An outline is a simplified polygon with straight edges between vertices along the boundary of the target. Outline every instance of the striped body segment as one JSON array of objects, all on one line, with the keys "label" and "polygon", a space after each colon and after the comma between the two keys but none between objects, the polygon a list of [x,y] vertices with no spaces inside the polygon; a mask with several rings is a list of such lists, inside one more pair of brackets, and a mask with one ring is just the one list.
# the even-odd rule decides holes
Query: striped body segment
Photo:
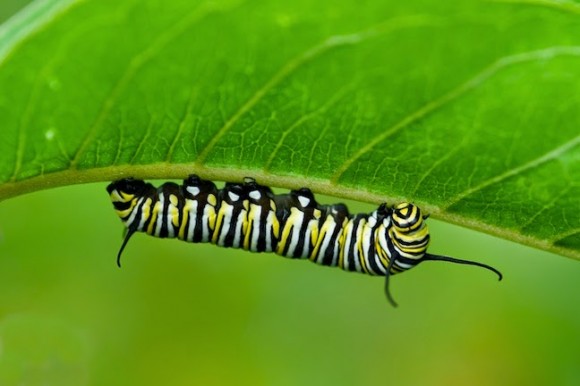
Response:
[{"label": "striped body segment", "polygon": [[[270,189],[249,179],[244,183],[228,183],[219,191],[213,182],[203,180],[196,176],[191,176],[180,186],[169,181],[158,188],[142,181],[124,180],[110,185],[109,192],[118,214],[129,230],[145,232],[153,236],[164,238],[177,238],[190,242],[209,242],[224,247],[239,248],[255,252],[274,252],[282,256],[293,258],[307,258],[316,263],[327,266],[339,266],[345,270],[384,276],[393,252],[410,258],[419,257],[425,252],[429,239],[429,233],[418,208],[410,203],[415,228],[399,242],[393,243],[391,238],[399,233],[393,230],[392,210],[383,205],[373,213],[351,215],[344,204],[320,205],[310,190],[303,188],[284,195],[274,195]],[[390,273],[399,272],[411,267],[394,263]],[[410,240],[418,232],[422,233],[419,240]]]},{"label": "striped body segment", "polygon": [[[136,232],[143,232],[160,238],[176,238],[193,243],[208,242],[224,247],[239,248],[254,252],[272,252],[289,258],[308,259],[323,266],[337,266],[345,270],[387,277],[387,286],[389,276],[409,269],[425,260],[442,260],[481,266],[500,274],[494,269],[483,264],[450,258],[426,253],[430,237],[425,219],[418,206],[408,203],[402,203],[393,207],[382,204],[374,211],[368,214],[350,214],[345,204],[322,205],[317,202],[312,192],[307,188],[292,190],[287,194],[275,195],[269,187],[260,185],[254,180],[247,177],[243,183],[227,183],[219,190],[213,182],[191,175],[180,185],[171,182],[165,183],[158,188],[141,180],[125,179],[111,183],[107,189],[117,213],[129,231],[118,254],[118,260],[128,240]],[[387,297],[394,303],[387,289]]]}]

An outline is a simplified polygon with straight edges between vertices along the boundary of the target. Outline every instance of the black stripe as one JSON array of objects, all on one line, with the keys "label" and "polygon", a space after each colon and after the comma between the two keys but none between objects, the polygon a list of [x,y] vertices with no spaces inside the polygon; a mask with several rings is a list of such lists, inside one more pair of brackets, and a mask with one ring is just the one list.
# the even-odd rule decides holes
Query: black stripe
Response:
[{"label": "black stripe", "polygon": [[357,271],[357,264],[356,260],[357,260],[356,254],[357,250],[357,238],[358,228],[362,219],[366,217],[364,214],[359,214],[354,216],[351,220],[353,226],[353,230],[351,239],[349,244],[344,246],[346,247],[345,254],[345,263],[348,258],[348,271]]},{"label": "black stripe", "polygon": [[175,195],[178,199],[178,224],[182,223],[181,222],[181,209],[182,205],[179,205],[179,199],[182,195],[179,185],[171,182],[167,182],[160,186],[157,192],[159,196],[163,195],[164,203],[162,210],[162,224],[159,236],[161,238],[165,238],[169,236],[168,227],[173,225],[169,223],[167,218],[169,210],[170,203],[170,196]]},{"label": "black stripe", "polygon": [[[190,241],[195,243],[200,242],[207,242],[211,241],[213,233],[209,227],[209,223],[204,223],[203,217],[205,210],[205,206],[210,205],[208,202],[208,196],[213,195],[216,199],[216,210],[219,209],[219,199],[218,190],[214,183],[210,181],[200,179],[197,175],[192,175],[184,180],[181,190],[183,197],[197,202],[197,208],[194,210],[192,209],[189,214],[189,218],[186,230],[189,226],[189,222],[195,221],[194,231]],[[199,193],[195,196],[186,189],[189,187],[199,189]],[[209,229],[206,238],[203,237],[203,232],[204,224]]]},{"label": "black stripe", "polygon": [[367,250],[367,257],[368,255],[367,263],[367,267],[371,274],[379,275],[383,274],[377,261],[377,254],[375,246],[375,231],[380,225],[379,221],[377,224],[373,227],[371,232],[369,246]]}]

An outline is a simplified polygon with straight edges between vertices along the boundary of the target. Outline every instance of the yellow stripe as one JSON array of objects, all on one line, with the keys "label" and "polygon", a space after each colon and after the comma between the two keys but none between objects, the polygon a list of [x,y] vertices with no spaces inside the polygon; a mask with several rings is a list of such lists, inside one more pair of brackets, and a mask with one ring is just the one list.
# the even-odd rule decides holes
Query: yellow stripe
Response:
[{"label": "yellow stripe", "polygon": [[207,198],[207,202],[202,209],[198,202],[197,215],[202,217],[202,221],[206,211],[208,212],[207,216],[208,226],[211,232],[215,229],[217,218],[216,212],[215,208],[217,203],[215,195],[210,194]]},{"label": "yellow stripe", "polygon": [[375,244],[375,248],[381,262],[382,263],[386,271],[386,269],[390,260],[386,252],[380,245],[377,241]]},{"label": "yellow stripe", "polygon": [[243,203],[243,207],[245,211],[245,216],[243,210],[240,214],[241,219],[242,223],[241,229],[242,235],[244,235],[248,233],[249,225],[248,217],[249,205],[249,200],[244,200]]},{"label": "yellow stripe", "polygon": [[298,209],[294,208],[290,208],[290,214],[285,224],[279,241],[277,246],[276,253],[282,255],[290,234],[292,227],[296,225],[297,221],[299,218],[299,213],[302,213]]},{"label": "yellow stripe", "polygon": [[369,273],[369,271],[366,263],[364,247],[363,242],[364,232],[364,228],[367,221],[365,219],[361,219],[357,232],[357,238],[356,247],[358,251],[359,257],[358,257],[360,265],[365,273]]},{"label": "yellow stripe", "polygon": [[143,222],[144,223],[150,218],[151,214],[151,206],[152,200],[151,198],[147,198],[143,204],[142,206],[141,219]]},{"label": "yellow stripe", "polygon": [[208,226],[209,230],[213,232],[213,231],[215,228],[216,227],[217,215],[215,210],[209,209],[210,212],[207,217],[208,219]]},{"label": "yellow stripe", "polygon": [[[412,226],[407,226],[397,227],[398,228],[407,231],[411,231],[416,229],[420,227],[423,223],[423,219],[421,217],[420,211],[418,207],[414,205],[410,204],[400,204],[397,208],[399,209],[403,217],[397,214],[392,215],[395,222],[404,223],[410,223],[415,222]],[[403,205],[409,205],[402,209],[400,207]]]},{"label": "yellow stripe", "polygon": [[131,213],[135,207],[135,205],[131,205],[131,207],[127,209],[123,210],[115,210],[115,211],[119,217],[124,218],[130,215]]},{"label": "yellow stripe", "polygon": [[217,222],[213,232],[211,242],[215,244],[216,244],[220,233],[221,233],[221,228],[223,225],[223,220],[226,214],[226,207],[230,207],[232,206],[228,204],[224,201],[220,207],[220,208],[217,214]]},{"label": "yellow stripe", "polygon": [[340,244],[343,246],[340,248],[339,261],[338,266],[342,268],[344,267],[345,251],[348,247],[348,245],[346,245],[347,235],[350,234],[350,229],[352,229],[352,221],[347,220],[345,219],[346,224],[343,228],[343,232],[340,238]]},{"label": "yellow stripe", "polygon": [[429,233],[428,228],[425,223],[425,227],[415,232],[409,233],[402,233],[398,231],[394,227],[390,229],[390,234],[392,238],[395,237],[405,242],[410,243],[423,239],[427,237]]},{"label": "yellow stripe", "polygon": [[271,207],[270,211],[269,216],[272,216],[272,228],[273,234],[276,240],[278,240],[280,232],[280,224],[278,219],[276,215],[275,216],[276,210],[276,206],[274,201],[270,199],[270,207]]},{"label": "yellow stripe", "polygon": [[316,260],[316,258],[319,252],[320,248],[322,244],[325,239],[331,224],[335,224],[334,219],[331,215],[327,215],[327,218],[320,229],[319,234],[317,241],[314,245],[314,247],[309,258],[312,261]]},{"label": "yellow stripe", "polygon": [[127,194],[128,198],[125,198],[125,194],[117,190],[113,190],[113,192],[111,192],[110,197],[112,202],[127,202],[134,198],[134,195],[128,195]]},{"label": "yellow stripe", "polygon": [[161,205],[159,201],[157,201],[154,206],[151,214],[153,217],[152,221],[149,224],[147,231],[148,234],[153,235],[156,222],[158,221],[158,217],[159,209]]},{"label": "yellow stripe", "polygon": [[257,208],[260,208],[260,205],[250,204],[250,209],[248,213],[247,220],[247,225],[246,230],[244,233],[245,236],[244,239],[243,247],[245,250],[249,250],[251,245],[250,244],[250,235],[252,232],[257,215],[255,214],[258,212]]},{"label": "yellow stripe", "polygon": [[320,222],[320,218],[322,214],[320,210],[316,209],[313,210],[313,215],[314,219],[309,221],[309,227],[311,230],[311,234],[310,241],[312,246],[316,245],[319,238],[319,236],[320,230],[318,225]]},{"label": "yellow stripe", "polygon": [[[130,203],[130,207],[126,209],[122,210],[119,210],[115,209],[115,211],[120,218],[128,217],[137,205],[138,199],[132,199]],[[123,201],[119,201],[117,202],[121,202]]]},{"label": "yellow stripe", "polygon": [[125,191],[119,191],[119,193],[122,199],[126,201],[128,201],[134,197],[134,194],[123,192]]},{"label": "yellow stripe", "polygon": [[182,209],[182,220],[178,235],[179,239],[184,240],[186,239],[185,230],[186,232],[186,226],[188,223],[189,215],[189,211],[192,205],[191,204],[192,200],[186,199],[185,198],[185,203]]},{"label": "yellow stripe", "polygon": [[216,207],[217,203],[217,200],[215,195],[211,194],[209,194],[207,198],[207,201],[211,206]]},{"label": "yellow stripe", "polygon": [[310,245],[316,245],[318,240],[320,231],[319,230],[318,225],[318,221],[311,220],[310,222],[309,220],[310,238]]},{"label": "yellow stripe", "polygon": [[172,225],[175,227],[179,226],[179,211],[177,205],[178,207],[178,198],[174,195],[170,195],[169,198],[170,203],[169,210],[168,214],[170,215]]},{"label": "yellow stripe", "polygon": [[412,210],[411,213],[408,217],[413,219],[413,220],[417,218],[418,216],[418,210],[419,210],[417,206],[413,205],[411,206]]}]

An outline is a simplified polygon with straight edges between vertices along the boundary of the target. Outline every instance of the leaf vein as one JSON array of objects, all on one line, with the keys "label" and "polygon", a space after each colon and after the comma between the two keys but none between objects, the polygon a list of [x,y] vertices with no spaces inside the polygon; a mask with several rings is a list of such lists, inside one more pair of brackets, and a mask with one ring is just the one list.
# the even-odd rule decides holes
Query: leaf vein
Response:
[{"label": "leaf vein", "polygon": [[178,129],[170,146],[166,158],[166,162],[170,163],[179,139],[183,133],[188,123],[189,118],[192,116],[194,103],[196,99],[198,89],[195,85],[191,87],[189,99],[188,103],[178,126]]},{"label": "leaf vein", "polygon": [[96,137],[100,128],[112,110],[114,103],[139,69],[153,58],[152,57],[189,28],[197,23],[216,9],[211,3],[204,3],[194,12],[189,14],[157,37],[148,47],[134,56],[129,62],[125,70],[106,97],[96,118],[92,125],[88,130],[70,163],[70,168],[76,168],[82,156]]},{"label": "leaf vein", "polygon": [[50,60],[46,62],[44,66],[39,71],[36,76],[30,93],[21,117],[20,121],[15,159],[15,166],[10,181],[15,181],[17,178],[22,166],[22,163],[26,147],[28,129],[36,106],[39,100],[43,83],[46,81],[48,76],[55,66],[64,56],[64,47],[70,43],[67,39],[54,54]]},{"label": "leaf vein", "polygon": [[487,187],[500,182],[508,178],[521,173],[538,167],[548,162],[558,158],[560,156],[580,144],[580,134],[571,140],[548,152],[537,158],[527,162],[521,165],[507,170],[503,173],[493,177],[481,183],[458,194],[447,202],[444,208],[446,210],[459,202],[469,196]]},{"label": "leaf vein", "polygon": [[365,155],[371,152],[374,147],[401,130],[409,126],[413,123],[450,103],[467,92],[475,89],[497,73],[505,68],[518,64],[539,60],[546,60],[561,56],[576,56],[580,57],[580,46],[555,46],[543,49],[505,56],[496,60],[490,65],[466,81],[442,96],[425,104],[421,107],[410,114],[406,116],[353,154],[340,166],[331,178],[331,182],[336,183],[347,170],[358,160]]},{"label": "leaf vein", "polygon": [[239,119],[249,111],[271,90],[278,84],[305,64],[332,49],[341,46],[358,44],[369,39],[379,36],[383,36],[397,29],[430,25],[434,24],[434,18],[423,15],[415,15],[410,17],[394,18],[380,24],[355,33],[342,35],[334,35],[327,38],[320,43],[306,50],[294,57],[290,59],[276,72],[239,107],[225,122],[199,154],[196,161],[200,165],[204,163],[212,150],[217,144],[229,131]]},{"label": "leaf vein", "polygon": [[552,197],[550,201],[544,204],[542,208],[534,213],[527,221],[523,222],[519,228],[520,232],[524,233],[524,230],[529,226],[541,215],[550,209],[554,207],[557,202],[563,197],[564,197],[569,193],[573,186],[569,186],[565,189],[564,189],[556,195]]},{"label": "leaf vein", "polygon": [[[280,149],[281,149],[287,137],[299,127],[319,114],[323,113],[337,103],[346,93],[346,92],[352,88],[352,83],[348,86],[344,86],[322,105],[315,109],[303,115],[285,130],[283,132],[262,169],[268,171]],[[320,136],[311,146],[311,157],[314,148],[320,139]]]},{"label": "leaf vein", "polygon": [[134,164],[136,159],[137,159],[138,154],[141,152],[144,145],[148,140],[151,133],[152,128],[155,122],[155,117],[151,116],[145,132],[145,134],[139,143],[132,156],[129,162],[129,164]]},{"label": "leaf vein", "polygon": [[436,161],[431,164],[426,170],[421,177],[418,178],[414,188],[410,194],[411,197],[414,196],[421,186],[426,178],[428,178],[435,169],[442,164],[453,157],[456,153],[463,149],[467,142],[464,136],[461,143],[460,143],[451,150],[446,152],[443,156],[436,159]]}]

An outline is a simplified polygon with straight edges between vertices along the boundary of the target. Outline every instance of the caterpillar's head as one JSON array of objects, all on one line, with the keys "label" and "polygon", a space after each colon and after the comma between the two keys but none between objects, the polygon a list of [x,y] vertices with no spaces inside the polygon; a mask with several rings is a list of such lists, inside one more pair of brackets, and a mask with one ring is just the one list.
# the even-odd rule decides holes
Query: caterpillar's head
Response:
[{"label": "caterpillar's head", "polygon": [[499,271],[492,267],[481,263],[426,253],[430,238],[428,227],[426,223],[427,215],[423,215],[419,207],[410,203],[402,203],[392,208],[391,217],[391,226],[389,229],[389,238],[393,245],[394,251],[389,262],[386,275],[385,290],[388,299],[393,306],[397,306],[390,293],[388,285],[389,281],[389,276],[395,273],[404,271],[413,267],[426,260],[433,260],[446,261],[455,263],[473,265],[485,268],[494,272],[502,279],[502,275]]},{"label": "caterpillar's head", "polygon": [[396,263],[404,263],[394,267],[400,270],[408,269],[419,263],[421,259],[425,254],[430,239],[428,227],[425,221],[426,216],[423,216],[419,207],[410,203],[401,203],[393,208],[391,217],[392,225],[389,231],[389,236],[397,252],[398,255]]}]

